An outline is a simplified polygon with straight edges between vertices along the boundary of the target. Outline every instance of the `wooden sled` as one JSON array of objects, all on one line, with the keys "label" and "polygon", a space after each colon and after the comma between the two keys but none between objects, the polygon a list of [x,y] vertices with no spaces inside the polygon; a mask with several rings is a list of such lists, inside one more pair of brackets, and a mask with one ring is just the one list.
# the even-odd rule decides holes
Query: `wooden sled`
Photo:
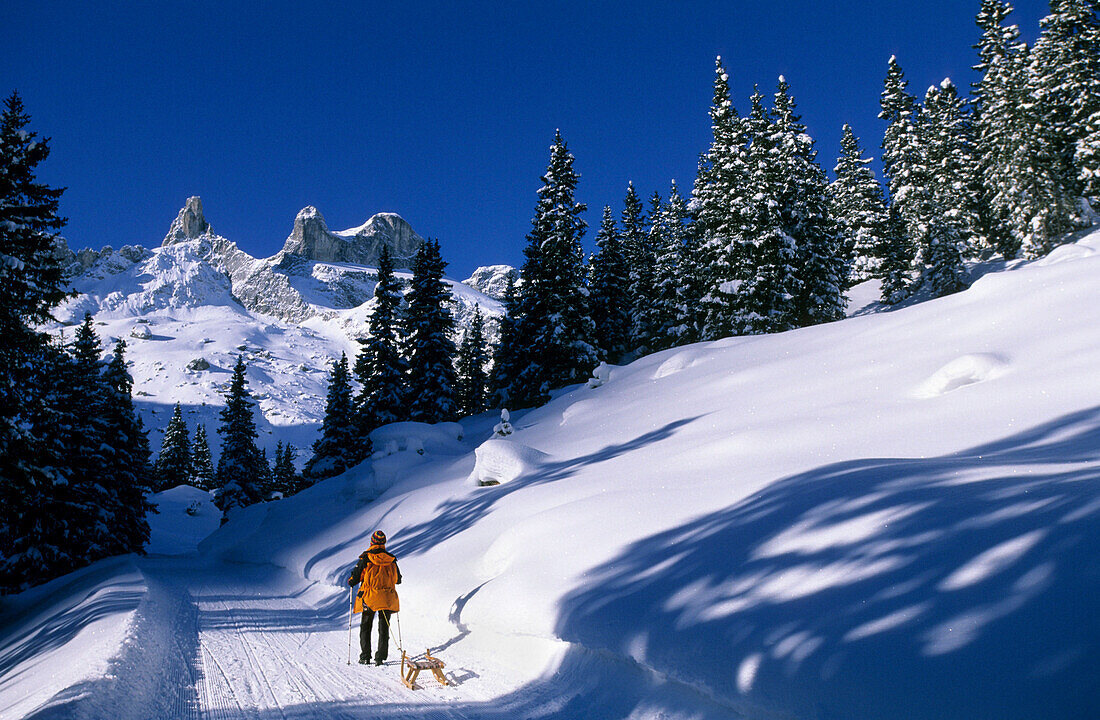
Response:
[{"label": "wooden sled", "polygon": [[402,651],[402,663],[401,668],[402,682],[410,689],[415,689],[415,682],[421,670],[431,670],[437,681],[445,686],[449,684],[443,672],[444,664],[442,660],[431,656],[430,650],[426,650],[425,658],[419,659],[408,658],[406,653]]}]

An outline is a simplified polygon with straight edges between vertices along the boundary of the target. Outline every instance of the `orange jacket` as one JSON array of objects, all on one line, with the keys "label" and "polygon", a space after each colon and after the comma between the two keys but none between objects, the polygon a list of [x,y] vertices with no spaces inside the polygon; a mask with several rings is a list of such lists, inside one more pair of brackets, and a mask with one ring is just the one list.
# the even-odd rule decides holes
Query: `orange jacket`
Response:
[{"label": "orange jacket", "polygon": [[401,575],[396,561],[396,557],[386,551],[384,545],[373,545],[359,557],[359,561],[349,581],[350,585],[360,582],[359,590],[355,597],[353,609],[354,614],[362,612],[364,607],[372,611],[387,610],[396,612],[400,610],[398,596],[394,585],[401,583]]}]

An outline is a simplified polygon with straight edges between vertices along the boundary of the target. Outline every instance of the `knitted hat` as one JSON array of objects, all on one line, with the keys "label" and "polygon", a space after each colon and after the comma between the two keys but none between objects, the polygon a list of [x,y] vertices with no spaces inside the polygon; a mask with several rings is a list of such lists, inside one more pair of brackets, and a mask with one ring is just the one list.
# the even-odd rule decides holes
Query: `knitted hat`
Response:
[{"label": "knitted hat", "polygon": [[375,545],[385,545],[387,538],[384,532],[379,529],[372,534],[371,539],[371,543]]}]

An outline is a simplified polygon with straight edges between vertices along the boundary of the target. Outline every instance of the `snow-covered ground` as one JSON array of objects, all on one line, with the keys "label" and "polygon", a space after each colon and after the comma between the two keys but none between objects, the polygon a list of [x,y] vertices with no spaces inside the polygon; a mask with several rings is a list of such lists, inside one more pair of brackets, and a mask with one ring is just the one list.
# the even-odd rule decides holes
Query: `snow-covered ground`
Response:
[{"label": "snow-covered ground", "polygon": [[[431,429],[413,424],[383,429],[375,459],[288,499],[244,509],[187,554],[112,559],[4,601],[0,608],[0,717],[183,718],[1093,718],[1100,713],[1100,259],[1100,231],[1037,262],[985,268],[970,291],[881,313],[862,288],[855,293],[856,318],[769,337],[735,338],[666,351],[613,370],[603,386],[565,388],[544,408],[512,414],[513,435],[491,440],[493,414]],[[385,529],[403,572],[399,636],[410,653],[429,648],[445,661],[451,686],[404,690],[395,667],[348,666],[348,571],[377,528]],[[178,512],[156,517],[187,536]]]}]

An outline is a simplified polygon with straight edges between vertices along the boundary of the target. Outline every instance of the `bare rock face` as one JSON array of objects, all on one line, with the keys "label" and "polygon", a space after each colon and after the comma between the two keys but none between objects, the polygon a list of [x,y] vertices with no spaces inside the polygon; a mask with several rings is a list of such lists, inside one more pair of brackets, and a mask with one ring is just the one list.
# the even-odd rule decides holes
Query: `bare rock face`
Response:
[{"label": "bare rock face", "polygon": [[374,215],[362,226],[342,231],[329,231],[322,214],[315,208],[310,206],[301,210],[295,219],[293,230],[283,247],[282,254],[298,256],[312,261],[342,263],[376,266],[382,246],[387,245],[396,268],[411,268],[413,259],[424,241],[402,217],[392,213],[382,213]]},{"label": "bare rock face", "polygon": [[187,201],[172,224],[168,233],[165,237],[162,246],[166,246],[176,243],[196,239],[208,234],[213,234],[212,228],[204,217],[201,198],[197,196],[191,196]]},{"label": "bare rock face", "polygon": [[519,280],[519,274],[516,269],[508,265],[495,265],[491,266],[483,266],[476,269],[470,277],[461,282],[465,285],[475,289],[490,297],[499,301],[503,300],[509,279],[515,282]]}]

